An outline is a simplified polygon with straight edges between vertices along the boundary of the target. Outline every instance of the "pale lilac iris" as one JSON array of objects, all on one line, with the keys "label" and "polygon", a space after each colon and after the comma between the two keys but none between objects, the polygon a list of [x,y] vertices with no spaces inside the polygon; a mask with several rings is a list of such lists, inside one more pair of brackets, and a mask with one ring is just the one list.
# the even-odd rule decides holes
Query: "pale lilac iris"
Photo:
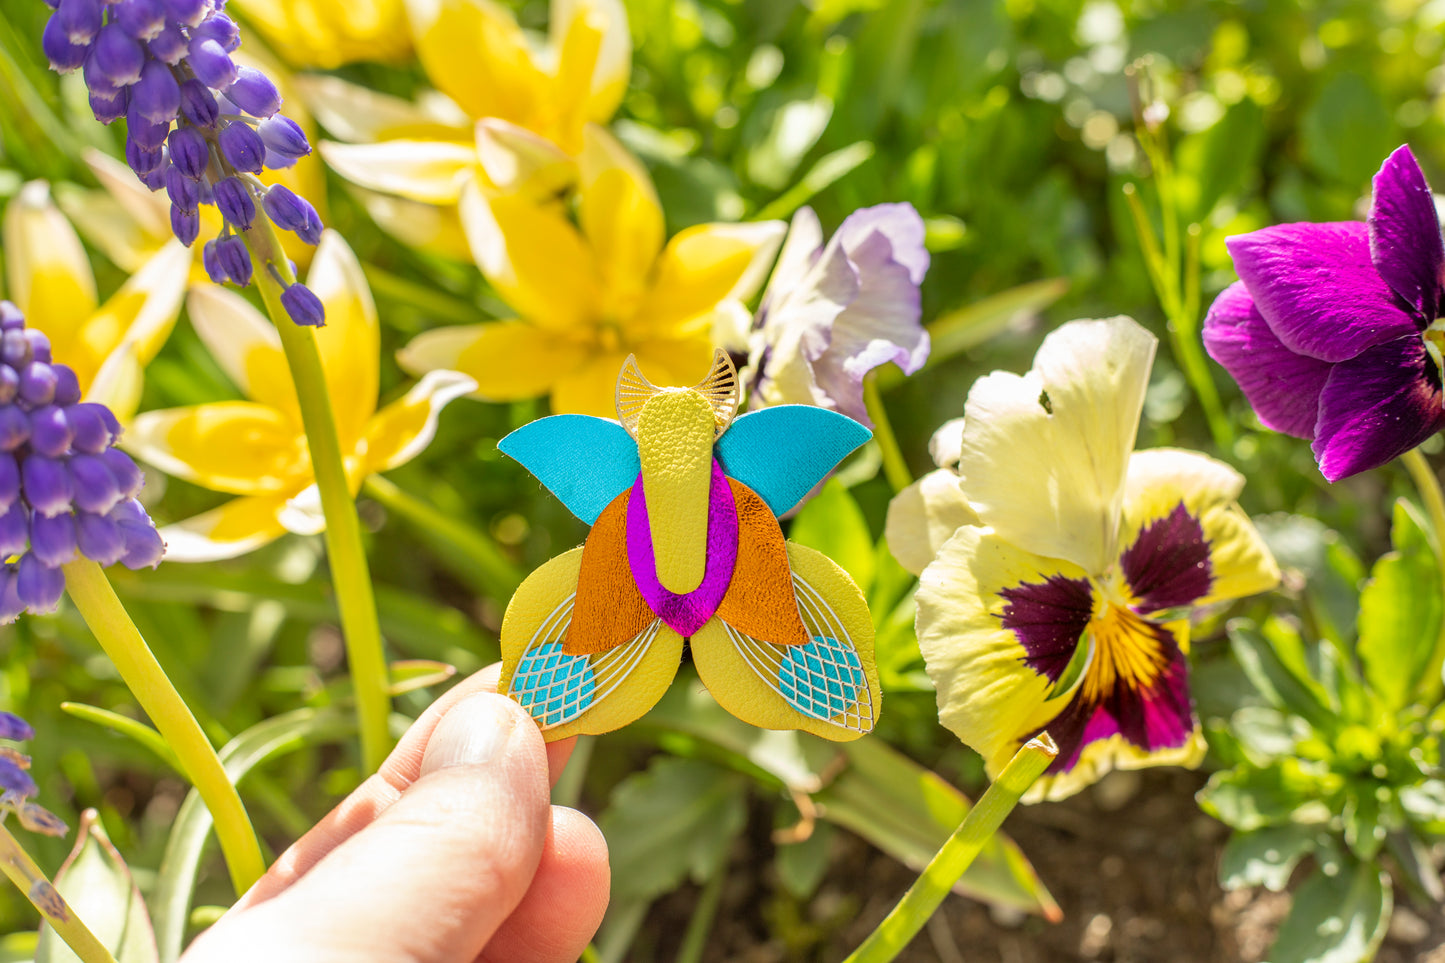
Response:
[{"label": "pale lilac iris", "polygon": [[1203,328],[1206,350],[1235,378],[1264,426],[1310,441],[1322,473],[1332,482],[1387,463],[1443,427],[1441,379],[1445,321],[1440,321],[1445,250],[1431,192],[1410,149],[1402,145],[1384,163],[1374,180],[1374,195],[1368,222],[1302,223],[1277,225],[1227,240],[1240,280],[1226,289],[1211,306]]}]

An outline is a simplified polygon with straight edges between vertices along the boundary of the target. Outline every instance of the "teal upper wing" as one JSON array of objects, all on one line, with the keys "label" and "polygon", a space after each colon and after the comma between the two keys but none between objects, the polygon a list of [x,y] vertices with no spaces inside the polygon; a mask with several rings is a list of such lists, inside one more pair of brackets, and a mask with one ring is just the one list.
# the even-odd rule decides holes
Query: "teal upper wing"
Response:
[{"label": "teal upper wing", "polygon": [[806,405],[784,405],[752,411],[737,418],[718,440],[714,451],[726,474],[744,483],[761,497],[778,517],[790,510],[846,456],[872,437],[869,429],[837,411]]},{"label": "teal upper wing", "polygon": [[592,525],[607,505],[635,482],[641,470],[637,443],[617,422],[581,414],[562,414],[539,419],[512,432],[498,443],[499,450],[518,461],[585,523]]}]

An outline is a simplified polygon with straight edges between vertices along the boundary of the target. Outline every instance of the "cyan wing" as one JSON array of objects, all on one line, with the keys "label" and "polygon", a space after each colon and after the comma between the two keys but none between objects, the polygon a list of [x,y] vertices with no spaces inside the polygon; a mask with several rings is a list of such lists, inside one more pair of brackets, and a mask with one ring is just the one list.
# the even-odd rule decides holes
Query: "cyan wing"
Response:
[{"label": "cyan wing", "polygon": [[636,441],[616,422],[587,415],[564,414],[542,418],[512,432],[497,444],[501,451],[521,463],[579,518],[590,526],[616,497],[634,483],[641,469]]},{"label": "cyan wing", "polygon": [[743,483],[761,496],[775,515],[781,516],[792,508],[845,457],[871,437],[870,430],[850,418],[832,410],[806,405],[784,405],[752,411],[737,418],[718,440],[714,450],[726,474]]}]

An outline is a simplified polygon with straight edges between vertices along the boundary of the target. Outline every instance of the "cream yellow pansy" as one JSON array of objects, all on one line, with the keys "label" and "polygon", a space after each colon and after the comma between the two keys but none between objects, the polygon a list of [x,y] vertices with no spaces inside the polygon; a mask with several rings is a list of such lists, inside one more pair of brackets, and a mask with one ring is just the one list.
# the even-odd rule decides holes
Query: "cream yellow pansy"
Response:
[{"label": "cream yellow pansy", "polygon": [[995,775],[1026,740],[1046,729],[1060,746],[1060,755],[1027,798],[1063,798],[1112,769],[1200,762],[1205,748],[1189,695],[1189,613],[1195,608],[1268,590],[1278,582],[1278,569],[1255,528],[1236,503],[1245,479],[1231,467],[1201,454],[1173,449],[1133,450],[1156,343],[1154,337],[1128,318],[1068,323],[1047,337],[1030,372],[1022,376],[997,372],[974,383],[962,419],[934,438],[939,469],[900,494],[890,507],[887,535],[899,562],[922,576],[917,598],[917,632],[944,725],[982,754],[989,772]]},{"label": "cream yellow pansy", "polygon": [[407,243],[460,259],[467,256],[455,210],[468,184],[499,192],[523,191],[539,199],[570,187],[576,176],[575,156],[583,149],[585,126],[608,121],[622,101],[631,70],[631,43],[626,12],[620,0],[553,0],[547,43],[533,43],[509,10],[492,0],[407,0],[406,9],[421,65],[442,96],[427,93],[413,102],[374,93],[335,78],[307,77],[299,89],[332,135],[350,143],[324,142],[320,149],[330,167],[359,188],[358,195],[379,225]]},{"label": "cream yellow pansy", "polygon": [[174,238],[125,266],[134,273],[103,305],[99,302],[95,277],[78,234],[52,200],[48,184],[36,181],[24,185],[5,210],[2,226],[8,295],[26,317],[29,327],[43,332],[51,341],[53,356],[73,368],[87,399],[107,404],[124,423],[135,412],[142,388],[143,370],[168,338],[182,306],[191,254]]},{"label": "cream yellow pansy", "polygon": [[237,11],[262,34],[268,44],[293,66],[333,69],[355,61],[394,62],[404,60],[412,51],[403,0],[232,0],[230,10]]},{"label": "cream yellow pansy", "polygon": [[[238,556],[290,532],[313,535],[325,528],[295,393],[275,328],[237,293],[217,286],[198,286],[189,295],[189,314],[197,333],[246,399],[147,412],[138,416],[124,438],[124,446],[141,459],[172,476],[237,497],[217,509],[162,528],[170,561],[205,561]],[[330,230],[323,235],[306,282],[325,305],[327,322],[316,334],[351,490],[355,493],[368,475],[397,467],[419,454],[432,439],[441,408],[476,387],[470,378],[452,371],[432,371],[399,399],[378,409],[380,332],[376,310],[358,260],[340,236]]]},{"label": "cream yellow pansy", "polygon": [[575,225],[561,202],[540,203],[523,195],[488,195],[472,184],[463,195],[462,215],[474,258],[488,280],[518,317],[490,323],[435,329],[417,337],[399,354],[402,365],[414,374],[445,368],[464,372],[476,380],[478,398],[508,400],[551,395],[553,411],[613,416],[616,373],[630,354],[660,383],[685,384],[699,381],[711,366],[714,317],[734,311],[757,290],[785,231],[782,222],[697,225],[680,232],[664,245],[664,218],[646,171],[604,130],[593,125],[584,134]]}]

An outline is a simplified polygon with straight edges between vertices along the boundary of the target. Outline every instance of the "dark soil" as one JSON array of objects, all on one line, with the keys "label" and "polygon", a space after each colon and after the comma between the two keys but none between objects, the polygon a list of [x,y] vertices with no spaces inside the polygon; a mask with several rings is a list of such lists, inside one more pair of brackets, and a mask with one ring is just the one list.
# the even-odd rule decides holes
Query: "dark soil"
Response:
[{"label": "dark soil", "polygon": [[[1226,892],[1218,885],[1217,868],[1227,829],[1198,810],[1193,797],[1203,783],[1202,775],[1175,769],[1115,774],[1068,801],[1019,808],[1004,827],[1021,846],[1065,913],[1061,923],[1003,913],[953,895],[899,959],[905,963],[1050,963],[1097,960],[1118,963],[1254,963],[1265,960],[1274,933],[1289,907],[1289,896],[1261,890]],[[829,875],[811,900],[803,904],[784,893],[771,871],[772,855],[765,831],[751,835],[735,856],[703,960],[707,963],[837,963],[862,941],[914,879],[907,869],[848,834],[839,833]],[[1416,905],[1397,893],[1397,909],[1378,963],[1445,963],[1445,913],[1438,907]],[[672,960],[697,902],[697,890],[683,890],[654,908],[646,926],[657,942],[632,960]]]}]

